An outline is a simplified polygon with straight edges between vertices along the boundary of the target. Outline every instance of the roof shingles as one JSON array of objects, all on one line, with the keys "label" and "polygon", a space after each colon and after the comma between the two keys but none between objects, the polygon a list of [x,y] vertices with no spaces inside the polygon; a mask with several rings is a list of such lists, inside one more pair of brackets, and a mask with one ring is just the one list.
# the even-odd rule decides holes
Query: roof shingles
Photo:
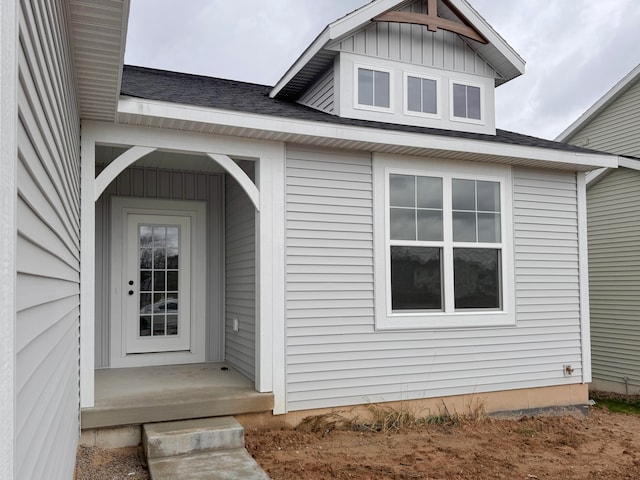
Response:
[{"label": "roof shingles", "polygon": [[124,66],[121,91],[123,96],[203,107],[309,121],[396,131],[468,139],[581,153],[600,153],[591,150],[571,145],[497,129],[495,135],[473,133],[344,118],[322,112],[292,101],[270,98],[269,93],[273,87],[231,80],[134,66]]}]

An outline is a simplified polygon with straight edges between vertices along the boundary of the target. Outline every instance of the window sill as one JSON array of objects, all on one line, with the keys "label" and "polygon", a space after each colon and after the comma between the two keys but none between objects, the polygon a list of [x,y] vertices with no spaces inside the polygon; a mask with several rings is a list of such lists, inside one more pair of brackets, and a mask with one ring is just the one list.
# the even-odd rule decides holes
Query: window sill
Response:
[{"label": "window sill", "polygon": [[502,311],[492,311],[490,312],[457,312],[453,314],[445,314],[440,312],[431,314],[418,314],[414,313],[406,314],[398,314],[380,315],[376,317],[376,330],[380,331],[454,329],[463,329],[514,326],[516,325],[515,314]]}]

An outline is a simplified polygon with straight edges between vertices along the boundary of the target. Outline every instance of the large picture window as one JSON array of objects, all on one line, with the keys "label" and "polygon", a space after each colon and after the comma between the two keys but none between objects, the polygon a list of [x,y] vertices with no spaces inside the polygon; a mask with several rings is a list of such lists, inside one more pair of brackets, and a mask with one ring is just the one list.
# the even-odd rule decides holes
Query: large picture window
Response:
[{"label": "large picture window", "polygon": [[507,312],[507,298],[511,296],[507,268],[511,250],[506,233],[505,213],[507,182],[506,178],[470,174],[465,171],[435,174],[384,169],[385,205],[384,269],[385,287],[384,317],[386,321],[376,323],[383,328],[451,327],[510,323],[513,319],[513,312]]}]

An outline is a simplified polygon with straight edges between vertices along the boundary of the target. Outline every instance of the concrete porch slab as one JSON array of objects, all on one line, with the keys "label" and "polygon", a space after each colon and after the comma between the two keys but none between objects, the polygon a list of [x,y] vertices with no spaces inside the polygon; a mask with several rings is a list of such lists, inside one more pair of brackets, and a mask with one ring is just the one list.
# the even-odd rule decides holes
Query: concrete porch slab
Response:
[{"label": "concrete porch slab", "polygon": [[259,412],[267,412],[273,410],[273,393],[256,393],[253,382],[223,363],[163,366],[96,370],[95,383],[95,407],[82,409],[81,415],[82,429],[86,429],[231,415]]}]

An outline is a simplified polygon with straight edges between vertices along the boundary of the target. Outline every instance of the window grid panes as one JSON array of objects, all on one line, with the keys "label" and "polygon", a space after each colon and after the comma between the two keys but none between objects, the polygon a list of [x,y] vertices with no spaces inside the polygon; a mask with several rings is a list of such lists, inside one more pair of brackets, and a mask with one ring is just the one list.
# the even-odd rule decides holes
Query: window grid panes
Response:
[{"label": "window grid panes", "polygon": [[358,104],[363,105],[382,108],[390,108],[390,76],[389,72],[385,72],[363,68],[358,68]]},{"label": "window grid panes", "polygon": [[145,337],[178,336],[179,296],[179,244],[180,228],[176,226],[139,225],[139,337]]},{"label": "window grid panes", "polygon": [[481,120],[481,89],[478,87],[453,83],[453,113],[454,117],[465,118],[476,120]]},{"label": "window grid panes", "polygon": [[[502,262],[501,183],[493,181],[393,174],[389,174],[389,204],[390,276],[391,310],[395,312],[446,311],[476,310],[481,311],[502,309]],[[445,305],[445,278],[450,278],[453,290],[449,306]],[[445,201],[444,192],[451,196]]]},{"label": "window grid panes", "polygon": [[437,115],[437,81],[435,80],[411,76],[407,76],[407,111]]}]

